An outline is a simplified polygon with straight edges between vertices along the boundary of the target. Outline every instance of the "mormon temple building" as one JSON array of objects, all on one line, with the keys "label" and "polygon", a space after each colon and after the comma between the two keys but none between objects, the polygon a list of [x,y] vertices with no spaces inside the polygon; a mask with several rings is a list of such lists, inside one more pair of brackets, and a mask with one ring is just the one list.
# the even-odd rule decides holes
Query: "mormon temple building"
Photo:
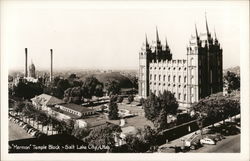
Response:
[{"label": "mormon temple building", "polygon": [[216,32],[212,38],[206,18],[206,33],[198,34],[196,26],[195,27],[195,36],[192,36],[187,47],[187,59],[183,60],[179,59],[173,59],[171,51],[167,42],[162,43],[159,38],[158,31],[156,28],[156,41],[151,44],[148,43],[147,36],[145,41],[139,54],[139,96],[143,98],[148,97],[151,92],[157,95],[165,90],[170,91],[175,95],[180,107],[186,109],[196,102],[200,99],[223,90],[223,75],[222,70],[223,62],[222,50],[216,36]]}]

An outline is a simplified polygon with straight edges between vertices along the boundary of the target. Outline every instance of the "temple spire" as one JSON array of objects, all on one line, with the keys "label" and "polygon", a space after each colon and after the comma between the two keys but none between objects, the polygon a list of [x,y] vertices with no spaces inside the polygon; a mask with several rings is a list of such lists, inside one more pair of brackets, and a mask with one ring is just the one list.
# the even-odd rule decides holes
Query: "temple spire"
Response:
[{"label": "temple spire", "polygon": [[147,34],[145,32],[145,38],[146,46],[148,46]]},{"label": "temple spire", "polygon": [[217,39],[217,37],[215,27],[214,28],[214,34],[216,41]]},{"label": "temple spire", "polygon": [[195,29],[196,37],[198,40],[198,33],[196,23],[195,24]]},{"label": "temple spire", "polygon": [[156,41],[159,42],[159,38],[157,25],[156,27]]},{"label": "temple spire", "polygon": [[207,20],[207,16],[205,11],[205,15],[206,25],[206,29],[208,36],[209,34],[209,30]]},{"label": "temple spire", "polygon": [[167,41],[167,37],[165,37],[166,47],[166,49],[169,48],[168,42]]}]

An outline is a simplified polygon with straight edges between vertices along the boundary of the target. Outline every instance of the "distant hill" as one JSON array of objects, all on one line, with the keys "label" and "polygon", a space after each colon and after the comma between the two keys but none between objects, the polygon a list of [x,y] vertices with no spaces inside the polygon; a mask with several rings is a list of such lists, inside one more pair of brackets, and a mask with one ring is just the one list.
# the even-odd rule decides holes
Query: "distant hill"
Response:
[{"label": "distant hill", "polygon": [[234,67],[231,67],[223,70],[223,74],[224,76],[227,72],[228,71],[232,72],[238,75],[240,75],[240,67],[238,66]]},{"label": "distant hill", "polygon": [[132,83],[129,78],[117,72],[111,72],[109,73],[105,73],[91,74],[87,74],[81,77],[80,79],[83,80],[87,77],[92,76],[96,77],[100,82],[104,83],[108,81],[109,80],[115,80],[119,82],[121,86],[121,88],[131,88],[133,87]]}]

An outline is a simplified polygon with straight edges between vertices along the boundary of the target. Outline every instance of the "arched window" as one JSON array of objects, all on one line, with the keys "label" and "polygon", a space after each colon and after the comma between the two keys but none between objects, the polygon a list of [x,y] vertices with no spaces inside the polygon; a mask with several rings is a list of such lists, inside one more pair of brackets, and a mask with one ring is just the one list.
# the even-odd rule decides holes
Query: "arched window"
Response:
[{"label": "arched window", "polygon": [[180,84],[181,80],[181,76],[179,76],[178,81]]},{"label": "arched window", "polygon": [[190,60],[190,65],[193,66],[194,66],[194,61],[193,56]]},{"label": "arched window", "polygon": [[195,88],[191,87],[191,92],[192,96],[194,93],[194,89]]},{"label": "arched window", "polygon": [[184,95],[184,101],[186,101],[186,99],[187,95],[185,93]]},{"label": "arched window", "polygon": [[154,75],[154,80],[156,80],[156,75]]},{"label": "arched window", "polygon": [[150,74],[150,80],[152,80],[152,74]]},{"label": "arched window", "polygon": [[194,78],[195,77],[191,76],[191,84],[194,84]]},{"label": "arched window", "polygon": [[191,103],[194,103],[194,96],[192,94],[191,99]]},{"label": "arched window", "polygon": [[175,82],[175,77],[177,76],[173,76],[173,82]]},{"label": "arched window", "polygon": [[159,81],[161,81],[161,75],[159,75]]},{"label": "arched window", "polygon": [[167,76],[163,75],[163,81],[165,81],[165,77]]},{"label": "arched window", "polygon": [[190,69],[191,76],[192,75],[196,74],[195,73],[195,69]]},{"label": "arched window", "polygon": [[184,77],[184,83],[186,83],[186,81],[187,77],[185,75]]},{"label": "arched window", "polygon": [[168,75],[168,81],[170,81],[170,75]]}]

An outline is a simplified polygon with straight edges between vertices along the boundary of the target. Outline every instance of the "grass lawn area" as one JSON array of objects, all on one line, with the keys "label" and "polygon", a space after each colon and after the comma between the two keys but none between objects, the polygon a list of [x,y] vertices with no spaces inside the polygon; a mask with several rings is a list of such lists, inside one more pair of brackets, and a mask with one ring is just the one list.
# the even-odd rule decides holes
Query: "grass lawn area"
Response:
[{"label": "grass lawn area", "polygon": [[135,117],[126,118],[125,121],[126,122],[124,127],[131,126],[135,126],[137,128],[144,128],[145,125],[148,125],[152,127],[153,129],[153,123],[145,118],[144,116],[133,116]]},{"label": "grass lawn area", "polygon": [[128,110],[132,113],[140,113],[144,115],[144,109],[140,108],[143,106],[132,106],[129,104],[118,104],[118,108],[120,109],[124,109]]},{"label": "grass lawn area", "polygon": [[131,114],[135,114],[136,116],[124,119],[126,120],[126,122],[124,127],[131,126],[135,126],[137,128],[144,128],[145,125],[149,125],[149,126],[153,127],[153,123],[145,118],[144,115],[144,109],[141,108],[141,106],[131,106],[128,104],[118,104],[118,108],[120,109],[124,109],[129,110]]}]

